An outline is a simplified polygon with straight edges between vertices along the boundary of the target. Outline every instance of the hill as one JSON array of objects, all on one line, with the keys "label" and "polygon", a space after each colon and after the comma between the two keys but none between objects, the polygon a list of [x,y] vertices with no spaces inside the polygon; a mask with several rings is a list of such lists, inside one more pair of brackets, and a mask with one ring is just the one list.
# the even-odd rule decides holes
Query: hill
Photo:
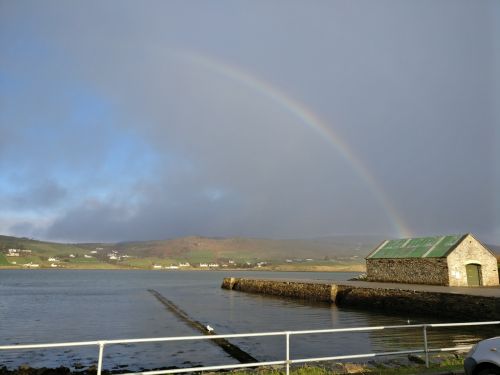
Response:
[{"label": "hill", "polygon": [[284,240],[268,239],[244,238],[239,237],[233,238],[213,238],[192,236],[160,241],[134,242],[114,244],[115,248],[133,255],[139,255],[153,257],[166,257],[184,260],[193,259],[208,261],[214,261],[218,259],[226,259],[230,258],[240,260],[256,259],[270,261],[284,261],[288,259],[326,259],[334,257],[364,257],[382,240],[377,237],[364,237],[344,236],[315,239],[288,239]]},{"label": "hill", "polygon": [[[329,266],[333,264],[363,264],[363,258],[381,239],[377,237],[343,236],[314,239],[289,239],[285,240],[242,238],[214,238],[193,236],[159,241],[108,243],[63,244],[9,236],[0,236],[0,266],[20,267],[22,265],[35,264],[39,267],[90,268],[151,268],[155,265],[170,266],[182,263],[197,266],[201,263],[209,263],[235,267],[252,267],[259,263],[259,267],[272,264],[286,264],[288,269],[299,269]],[[6,256],[9,249],[17,249],[17,256]]]},{"label": "hill", "polygon": [[71,244],[66,244],[51,242],[40,241],[23,237],[21,238],[17,237],[0,235],[0,252],[4,252],[9,249],[12,248],[24,250],[28,249],[42,255],[51,256],[61,254],[69,254],[74,252],[83,254],[85,250],[77,245]]}]

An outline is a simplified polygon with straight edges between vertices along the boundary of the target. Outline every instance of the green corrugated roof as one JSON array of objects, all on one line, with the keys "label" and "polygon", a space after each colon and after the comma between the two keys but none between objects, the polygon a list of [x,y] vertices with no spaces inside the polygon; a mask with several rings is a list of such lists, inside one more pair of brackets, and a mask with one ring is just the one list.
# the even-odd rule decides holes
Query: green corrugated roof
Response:
[{"label": "green corrugated roof", "polygon": [[464,235],[452,235],[448,236],[442,236],[404,239],[390,240],[383,243],[367,257],[368,259],[385,258],[410,258],[435,257],[433,258],[445,257],[450,250],[456,245],[458,244]]}]

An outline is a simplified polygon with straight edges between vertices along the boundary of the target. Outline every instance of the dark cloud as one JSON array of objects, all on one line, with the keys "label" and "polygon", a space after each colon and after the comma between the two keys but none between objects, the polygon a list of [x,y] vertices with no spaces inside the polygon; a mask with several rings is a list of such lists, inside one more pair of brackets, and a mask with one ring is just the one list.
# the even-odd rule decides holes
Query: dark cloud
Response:
[{"label": "dark cloud", "polygon": [[40,235],[44,235],[45,232],[43,228],[38,227],[35,223],[27,221],[22,222],[18,222],[9,226],[8,229],[9,233],[15,236],[30,238],[39,238]]},{"label": "dark cloud", "polygon": [[[163,238],[189,234],[294,237],[346,233],[398,235],[394,216],[380,197],[381,191],[415,234],[475,232],[491,241],[498,235],[498,143],[498,49],[493,32],[499,14],[496,2],[337,2],[306,4],[212,2],[194,5],[188,2],[152,2],[147,7],[133,2],[90,2],[71,4],[50,1],[27,8],[3,4],[0,19],[0,48],[6,55],[0,62],[0,73],[9,77],[6,109],[0,116],[0,191],[9,210],[44,207],[54,219],[41,225],[31,216],[34,227],[45,238],[85,241]],[[323,119],[327,130],[337,133],[337,142],[349,145],[380,187],[376,192],[355,162],[274,96],[286,94],[290,100]],[[190,57],[192,52],[221,63],[217,70]]]},{"label": "dark cloud", "polygon": [[48,208],[57,206],[67,195],[67,191],[54,181],[45,180],[37,184],[33,182],[27,187],[21,186],[10,196],[6,197],[2,197],[2,206],[5,208],[22,209],[30,209],[34,210]]}]

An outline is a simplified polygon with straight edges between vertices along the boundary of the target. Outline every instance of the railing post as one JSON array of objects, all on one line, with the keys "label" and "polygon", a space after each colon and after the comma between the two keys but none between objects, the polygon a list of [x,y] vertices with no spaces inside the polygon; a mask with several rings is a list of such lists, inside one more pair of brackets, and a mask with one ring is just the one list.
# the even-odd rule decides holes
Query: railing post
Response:
[{"label": "railing post", "polygon": [[427,330],[427,326],[425,323],[423,326],[424,350],[425,352],[425,364],[428,369],[429,367],[429,352],[428,347]]},{"label": "railing post", "polygon": [[104,342],[100,342],[99,345],[99,353],[98,362],[97,375],[101,375],[103,359],[103,355],[104,347],[105,343]]},{"label": "railing post", "polygon": [[286,332],[286,375],[290,375],[290,332]]}]

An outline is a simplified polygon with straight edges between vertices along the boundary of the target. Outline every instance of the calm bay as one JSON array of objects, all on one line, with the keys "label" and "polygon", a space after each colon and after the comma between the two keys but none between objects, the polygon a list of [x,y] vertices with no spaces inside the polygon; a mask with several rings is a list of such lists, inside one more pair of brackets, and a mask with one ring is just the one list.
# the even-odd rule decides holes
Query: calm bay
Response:
[{"label": "calm bay", "polygon": [[[443,320],[369,311],[339,308],[329,304],[292,300],[225,290],[219,288],[224,276],[345,281],[356,275],[351,273],[219,271],[166,271],[44,270],[1,270],[0,275],[0,345],[96,340],[199,335],[160,304],[147,290],[155,289],[172,301],[197,321],[213,326],[218,334],[294,330],[300,330],[425,323]],[[216,346],[207,341],[178,342],[112,346],[105,349],[104,367],[111,370],[123,369],[136,370],[171,366],[182,367],[236,363],[233,359]],[[392,332],[371,332],[293,336],[291,344],[293,357],[325,356],[422,347],[422,330],[409,329]],[[59,367],[85,368],[96,364],[97,347],[0,352],[0,364],[13,368],[26,364],[35,367]],[[285,342],[280,338],[235,339],[231,341],[261,361],[283,359]],[[431,346],[450,346],[473,343],[489,333],[480,330],[448,329],[429,332]]]}]

